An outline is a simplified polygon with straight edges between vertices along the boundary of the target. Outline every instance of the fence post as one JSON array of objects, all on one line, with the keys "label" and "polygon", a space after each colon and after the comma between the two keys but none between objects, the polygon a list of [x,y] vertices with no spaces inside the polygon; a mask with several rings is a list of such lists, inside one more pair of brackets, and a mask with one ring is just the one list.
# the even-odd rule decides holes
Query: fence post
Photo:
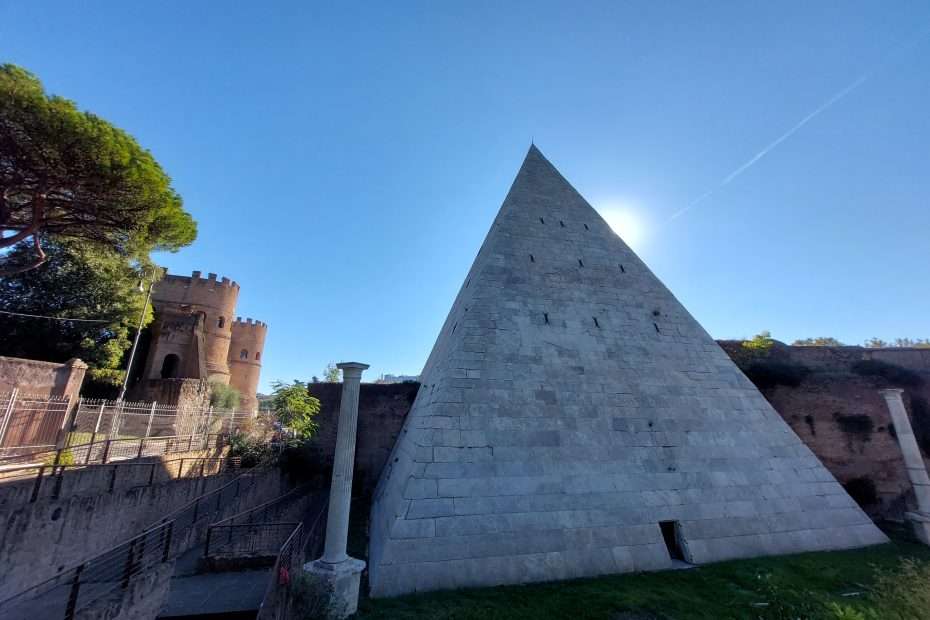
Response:
[{"label": "fence post", "polygon": [[141,438],[140,439],[140,443],[137,455],[137,458],[141,458],[143,455],[145,437]]},{"label": "fence post", "polygon": [[111,420],[110,439],[117,438],[122,416],[124,405],[124,401],[120,400],[116,402],[116,410],[113,415],[114,415],[112,422]]},{"label": "fence post", "polygon": [[71,395],[68,393],[65,403],[65,412],[62,418],[62,422],[56,437],[56,448],[61,449],[69,446],[69,436],[71,429],[74,425],[80,407],[81,397],[75,407],[71,407]]},{"label": "fence post", "polygon": [[39,470],[30,500],[30,502],[35,502],[38,498],[39,493],[44,475],[45,465],[41,465]]},{"label": "fence post", "polygon": [[133,539],[130,543],[122,581],[122,588],[125,589],[128,587],[134,567],[134,560],[136,539]]},{"label": "fence post", "polygon": [[106,439],[101,461],[103,465],[106,464],[110,448],[111,443],[112,439]]},{"label": "fence post", "polygon": [[102,401],[100,407],[96,420],[93,432],[95,436],[99,431],[106,403],[106,401]]},{"label": "fence post", "polygon": [[148,419],[146,431],[144,436],[145,438],[149,437],[149,433],[150,433],[157,404],[157,400],[151,404],[150,414]]},{"label": "fence post", "polygon": [[65,620],[72,620],[75,614],[76,608],[80,585],[80,578],[85,566],[83,563],[76,568],[69,593],[65,613]]},{"label": "fence post", "polygon": [[167,562],[170,557],[170,551],[172,540],[174,522],[173,520],[168,523],[167,532],[165,536],[165,544],[163,558],[163,562]]},{"label": "fence post", "polygon": [[18,391],[17,388],[13,388],[10,394],[9,402],[7,404],[3,416],[2,422],[0,422],[0,447],[2,447],[6,433],[14,408],[14,406]]}]

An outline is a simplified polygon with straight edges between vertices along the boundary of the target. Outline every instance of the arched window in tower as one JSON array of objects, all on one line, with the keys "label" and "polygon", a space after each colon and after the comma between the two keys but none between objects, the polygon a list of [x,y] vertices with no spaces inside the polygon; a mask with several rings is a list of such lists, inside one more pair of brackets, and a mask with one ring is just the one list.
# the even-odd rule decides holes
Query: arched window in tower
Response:
[{"label": "arched window in tower", "polygon": [[255,355],[255,360],[258,361],[261,359],[261,354],[260,352],[256,352]]},{"label": "arched window in tower", "polygon": [[243,348],[240,352],[239,356],[240,360],[247,360],[249,355],[247,350]]},{"label": "arched window in tower", "polygon": [[167,355],[164,357],[160,375],[162,379],[177,378],[180,365],[180,359],[178,355],[172,353]]},{"label": "arched window in tower", "polygon": [[222,316],[218,317],[217,326],[220,330],[221,329],[225,327],[225,318]]}]

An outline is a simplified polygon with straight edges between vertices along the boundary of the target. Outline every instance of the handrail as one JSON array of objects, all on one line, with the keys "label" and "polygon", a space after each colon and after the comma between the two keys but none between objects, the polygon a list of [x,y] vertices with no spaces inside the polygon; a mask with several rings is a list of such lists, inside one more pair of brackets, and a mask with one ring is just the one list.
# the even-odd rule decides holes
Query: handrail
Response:
[{"label": "handrail", "polygon": [[[145,456],[155,456],[159,454],[145,454],[145,444],[162,443],[170,443],[174,439],[177,446],[182,446],[187,442],[187,450],[166,450],[160,454],[193,450],[195,439],[204,450],[210,443],[210,437],[218,439],[229,436],[224,433],[212,433],[206,434],[196,433],[188,435],[143,437],[108,439],[81,444],[67,445],[61,448],[7,456],[0,456],[0,465],[21,462],[55,456],[52,464],[59,465],[64,453],[76,454],[86,451],[83,465],[100,464],[106,464],[111,456],[112,446],[120,444],[139,445],[135,458],[141,458]],[[99,453],[100,463],[90,462],[96,446],[103,446],[103,450]]]},{"label": "handrail", "polygon": [[[112,572],[94,572],[98,566],[109,571],[114,561],[106,556],[127,548],[129,552],[122,557],[124,569],[120,574],[119,587],[125,590],[133,577],[176,557],[183,551],[174,549],[183,533],[184,543],[191,530],[197,529],[199,507],[219,492],[214,512],[222,509],[223,491],[237,483],[237,493],[231,498],[238,501],[240,480],[259,472],[271,471],[271,458],[255,467],[245,471],[225,485],[201,495],[182,507],[165,516],[157,523],[131,539],[68,569],[63,571],[0,602],[0,618],[7,620],[61,617],[65,620],[72,620],[76,611],[112,593],[116,587],[105,590],[93,588],[90,600],[79,602],[80,586],[85,583],[99,584],[101,580],[112,577]],[[144,558],[144,552],[151,552],[151,546],[144,542],[151,532],[164,532],[164,538],[160,544],[159,562],[140,562],[139,557]],[[186,512],[193,512],[193,519],[183,527],[177,521]],[[142,540],[141,551],[133,543]],[[57,604],[62,612],[60,616],[55,613]]]},{"label": "handrail", "polygon": [[231,525],[234,523],[227,523],[238,519],[242,517],[263,511],[274,505],[291,499],[295,497],[302,497],[306,490],[312,486],[312,483],[306,483],[264,503],[231,516],[210,525],[210,527],[217,527],[227,525]]},{"label": "handrail", "polygon": [[301,522],[281,546],[257,614],[257,620],[283,620],[289,617],[290,596],[288,591],[292,582],[295,565],[302,565],[308,553],[317,553],[316,547],[322,547],[323,538],[321,531],[325,525],[329,500],[327,495],[309,528]]}]

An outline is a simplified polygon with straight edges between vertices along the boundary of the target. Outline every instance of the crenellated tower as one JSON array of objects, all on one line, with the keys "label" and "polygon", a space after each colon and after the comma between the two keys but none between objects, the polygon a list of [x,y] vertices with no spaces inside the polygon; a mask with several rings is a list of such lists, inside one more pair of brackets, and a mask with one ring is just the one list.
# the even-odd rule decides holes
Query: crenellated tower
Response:
[{"label": "crenellated tower", "polygon": [[256,395],[260,377],[262,357],[267,329],[266,323],[248,318],[244,321],[238,316],[232,326],[231,344],[228,355],[228,364],[230,372],[230,385],[239,391],[241,395],[240,408],[246,411],[256,411],[258,405]]},{"label": "crenellated tower", "polygon": [[[155,285],[152,297],[156,318],[153,328],[154,339],[150,351],[145,378],[151,379],[190,376],[228,384],[230,375],[227,361],[232,331],[231,327],[239,292],[239,284],[225,277],[218,280],[216,274],[210,273],[207,278],[201,278],[201,271],[194,271],[191,277],[169,275]],[[197,316],[202,316],[202,336],[196,336],[197,330],[182,324],[190,321],[179,321],[179,316]],[[199,349],[198,356],[203,358],[205,376],[194,374],[195,363],[190,358],[193,353],[192,349]]]},{"label": "crenellated tower", "polygon": [[211,273],[204,279],[199,271],[194,271],[190,277],[169,275],[155,285],[152,296],[155,319],[150,328],[151,336],[142,379],[135,387],[135,396],[141,399],[154,399],[156,394],[161,394],[166,380],[193,379],[230,384],[242,393],[242,409],[254,411],[257,407],[256,392],[260,376],[261,358],[267,327],[266,323],[238,318],[234,320],[240,287],[235,281]]}]

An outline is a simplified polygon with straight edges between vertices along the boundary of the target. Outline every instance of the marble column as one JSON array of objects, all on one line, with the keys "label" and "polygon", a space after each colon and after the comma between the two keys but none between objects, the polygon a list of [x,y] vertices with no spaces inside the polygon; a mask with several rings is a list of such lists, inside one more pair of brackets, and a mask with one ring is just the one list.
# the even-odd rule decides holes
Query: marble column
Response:
[{"label": "marble column", "polygon": [[930,545],[930,480],[920,450],[913,432],[902,398],[903,389],[893,388],[879,391],[885,400],[893,422],[896,437],[902,452],[908,476],[913,487],[917,502],[917,512],[906,512],[906,517],[912,523],[915,534],[924,543]]},{"label": "marble column", "polygon": [[343,384],[337,431],[337,436],[329,503],[324,552],[322,557],[305,565],[304,569],[319,580],[320,595],[327,598],[326,613],[328,618],[341,619],[352,615],[357,609],[361,573],[365,567],[365,562],[348,556],[346,552],[355,454],[359,392],[362,372],[370,366],[364,364],[349,362],[337,364],[343,375]]}]

